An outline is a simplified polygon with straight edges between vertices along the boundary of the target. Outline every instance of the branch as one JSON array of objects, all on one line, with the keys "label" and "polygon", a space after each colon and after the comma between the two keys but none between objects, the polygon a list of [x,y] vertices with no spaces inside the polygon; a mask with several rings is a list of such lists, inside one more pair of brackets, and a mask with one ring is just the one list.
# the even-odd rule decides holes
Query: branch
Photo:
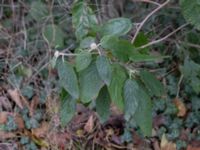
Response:
[{"label": "branch", "polygon": [[170,0],[168,0],[162,4],[159,5],[159,6],[146,16],[146,17],[140,24],[140,25],[136,31],[135,35],[134,36],[131,41],[131,43],[135,43],[134,42],[141,29],[146,22],[151,16],[162,8],[170,2]]},{"label": "branch", "polygon": [[179,27],[175,30],[162,38],[151,42],[138,48],[138,49],[142,49],[150,46],[161,42],[165,40],[180,30],[190,24],[188,23],[184,24],[183,25]]}]

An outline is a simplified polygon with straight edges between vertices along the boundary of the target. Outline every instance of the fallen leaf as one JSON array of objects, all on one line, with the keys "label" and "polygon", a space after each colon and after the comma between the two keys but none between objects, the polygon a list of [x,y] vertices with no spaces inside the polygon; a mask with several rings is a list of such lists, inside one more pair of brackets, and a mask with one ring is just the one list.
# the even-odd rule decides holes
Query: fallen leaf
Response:
[{"label": "fallen leaf", "polygon": [[91,133],[93,131],[94,125],[94,119],[93,115],[91,115],[88,120],[84,127],[84,130],[89,133]]},{"label": "fallen leaf", "polygon": [[10,102],[7,97],[1,96],[0,97],[0,107],[6,109],[7,110],[11,110],[12,108],[12,106]]},{"label": "fallen leaf", "polygon": [[38,103],[39,105],[39,100],[38,96],[34,96],[31,101],[30,108],[30,116],[32,117],[34,114],[35,108],[36,110]]},{"label": "fallen leaf", "polygon": [[31,130],[32,134],[38,138],[45,137],[46,137],[47,134],[49,129],[49,124],[46,122],[42,122],[41,126],[38,128],[36,128]]},{"label": "fallen leaf", "polygon": [[3,140],[16,137],[16,133],[14,132],[10,132],[0,131],[0,140]]},{"label": "fallen leaf", "polygon": [[13,89],[10,89],[9,88],[8,93],[13,101],[17,104],[19,108],[23,109],[23,104],[20,97],[19,91],[17,89],[11,90]]},{"label": "fallen leaf", "polygon": [[24,129],[25,127],[24,121],[22,117],[20,117],[22,116],[18,114],[14,114],[14,118],[15,122],[17,125],[18,129]]},{"label": "fallen leaf", "polygon": [[176,144],[168,141],[165,134],[163,134],[161,140],[161,145],[160,143],[161,150],[176,150]]},{"label": "fallen leaf", "polygon": [[194,147],[190,145],[188,145],[187,150],[200,150],[200,147]]},{"label": "fallen leaf", "polygon": [[5,124],[7,121],[7,117],[9,113],[4,111],[2,112],[0,112],[0,124]]},{"label": "fallen leaf", "polygon": [[178,110],[177,116],[180,117],[184,117],[186,114],[187,110],[185,105],[182,100],[181,100],[177,98],[175,98],[174,101],[173,101]]}]

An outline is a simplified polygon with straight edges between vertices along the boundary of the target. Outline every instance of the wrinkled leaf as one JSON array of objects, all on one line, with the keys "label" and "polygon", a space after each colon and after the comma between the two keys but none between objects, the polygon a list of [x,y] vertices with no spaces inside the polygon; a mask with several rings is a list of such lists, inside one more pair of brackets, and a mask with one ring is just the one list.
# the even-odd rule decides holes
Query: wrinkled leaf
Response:
[{"label": "wrinkled leaf", "polygon": [[96,65],[97,64],[93,63],[91,64],[90,65],[90,66],[81,72],[80,72],[79,76],[80,82],[81,101],[84,103],[87,103],[91,101],[92,100],[96,99],[96,97],[97,97],[100,90],[103,86],[104,85],[100,77],[99,76],[96,66]]},{"label": "wrinkled leaf", "polygon": [[110,112],[110,106],[111,102],[107,87],[105,85],[101,90],[96,100],[96,110],[99,116],[101,124],[102,123],[104,123],[109,118]]},{"label": "wrinkled leaf", "polygon": [[132,23],[131,23],[130,19],[126,18],[113,18],[115,19],[111,19],[107,22],[101,27],[101,34],[104,36],[108,35],[121,36],[126,34],[130,31],[132,27]]},{"label": "wrinkled leaf", "polygon": [[79,56],[78,54],[75,61],[76,61],[76,68],[77,72],[79,72],[83,70],[89,66],[92,60],[92,58],[91,53],[87,52],[81,52],[80,54],[79,52]]},{"label": "wrinkled leaf", "polygon": [[76,111],[76,101],[73,97],[69,96],[66,96],[65,99],[64,98],[61,102],[60,109],[60,116],[61,124],[62,126],[66,126],[69,121],[71,121],[71,120],[74,115]]},{"label": "wrinkled leaf", "polygon": [[35,0],[37,1],[33,1],[31,4],[31,8],[29,13],[30,13],[33,18],[37,21],[41,21],[48,15],[48,11],[47,8],[44,3],[43,3],[39,0]]},{"label": "wrinkled leaf", "polygon": [[112,76],[112,77],[111,83],[108,88],[109,92],[109,93],[111,97],[112,102],[122,111],[124,110],[124,106],[123,93],[123,89],[124,83],[126,79],[126,75],[125,71],[121,66],[117,65],[115,65],[113,69]]},{"label": "wrinkled leaf", "polygon": [[83,1],[78,1],[73,4],[72,11],[72,23],[75,29],[76,29],[75,33],[77,38],[80,39],[84,38],[88,33],[93,26],[97,24],[97,19],[91,8]]},{"label": "wrinkled leaf", "polygon": [[150,93],[150,95],[161,96],[164,94],[164,88],[161,82],[157,79],[156,78],[153,74],[147,71],[143,70],[140,72],[140,76],[142,81],[143,82]]},{"label": "wrinkled leaf", "polygon": [[79,98],[79,90],[77,77],[73,68],[69,63],[65,61],[59,60],[58,63],[57,67],[58,71],[59,81],[60,85],[74,98],[77,99]]},{"label": "wrinkled leaf", "polygon": [[108,59],[104,56],[98,56],[96,62],[96,66],[100,77],[104,82],[105,83],[108,85],[110,84],[112,76],[112,68],[110,63]]},{"label": "wrinkled leaf", "polygon": [[191,3],[191,0],[180,0],[180,4],[183,15],[185,17],[186,21],[195,26],[195,28],[199,29],[200,31],[200,16],[199,18],[200,10],[200,4],[199,0],[193,0]]},{"label": "wrinkled leaf", "polygon": [[64,35],[62,29],[57,26],[53,24],[48,24],[50,25],[45,26],[43,32],[43,33],[45,37],[48,41],[48,42],[50,45],[55,47],[56,46],[63,47],[64,45]]},{"label": "wrinkled leaf", "polygon": [[111,50],[112,54],[120,60],[123,61],[128,61],[129,57],[134,50],[135,49],[133,45],[128,41],[126,40],[122,40],[116,37],[112,36],[106,36],[101,39],[101,46],[105,49]]},{"label": "wrinkled leaf", "polygon": [[139,91],[139,86],[136,81],[130,79],[126,80],[124,87],[124,95],[125,111],[125,118],[128,122],[130,119],[135,113],[138,107],[138,102],[139,104],[138,100],[139,100],[137,96]]}]

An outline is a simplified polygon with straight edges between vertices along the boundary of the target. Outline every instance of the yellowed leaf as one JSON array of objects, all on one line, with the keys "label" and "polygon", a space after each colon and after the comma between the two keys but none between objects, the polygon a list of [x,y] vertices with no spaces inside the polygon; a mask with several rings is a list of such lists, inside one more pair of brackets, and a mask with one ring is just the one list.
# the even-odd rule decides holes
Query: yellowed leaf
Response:
[{"label": "yellowed leaf", "polygon": [[13,101],[16,103],[19,108],[23,109],[23,104],[20,97],[19,91],[17,89],[11,90],[13,89],[9,89],[8,92],[8,93]]},{"label": "yellowed leaf", "polygon": [[177,116],[180,117],[184,117],[186,114],[187,110],[185,105],[182,100],[181,100],[177,98],[175,98],[174,101],[173,101],[176,106],[178,110]]},{"label": "yellowed leaf", "polygon": [[165,134],[164,133],[161,139],[161,145],[160,143],[161,150],[176,150],[176,144],[168,141]]},{"label": "yellowed leaf", "polygon": [[93,115],[91,115],[88,120],[84,127],[84,130],[89,133],[91,133],[93,131],[94,125],[94,119]]}]

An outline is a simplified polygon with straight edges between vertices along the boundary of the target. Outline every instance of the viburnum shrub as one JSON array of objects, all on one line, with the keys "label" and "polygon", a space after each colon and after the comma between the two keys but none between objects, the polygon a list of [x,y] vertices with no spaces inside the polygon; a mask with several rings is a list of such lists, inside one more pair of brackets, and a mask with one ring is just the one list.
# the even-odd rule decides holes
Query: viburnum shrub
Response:
[{"label": "viburnum shrub", "polygon": [[[61,108],[60,112],[62,125],[66,125],[70,121],[75,113],[77,103],[81,103],[87,106],[91,104],[95,105],[96,110],[100,120],[103,124],[109,117],[110,113],[110,107],[111,103],[124,113],[125,122],[129,123],[133,122],[137,125],[144,136],[152,136],[152,104],[151,99],[162,97],[165,93],[162,83],[150,72],[144,68],[137,67],[138,62],[154,61],[168,57],[166,56],[157,56],[151,55],[148,47],[165,39],[158,40],[148,43],[148,40],[143,32],[139,32],[142,26],[148,18],[141,23],[132,40],[128,38],[128,34],[133,27],[133,22],[127,18],[117,18],[111,19],[106,22],[99,24],[93,10],[89,7],[85,1],[80,0],[75,2],[74,2],[72,10],[72,22],[77,40],[78,45],[74,53],[64,53],[56,51],[51,64],[56,67],[58,71],[59,80],[59,84],[61,88]],[[191,3],[191,0],[181,0],[180,4],[183,9],[183,14],[189,22],[199,28],[200,24],[198,15],[200,11],[200,5],[197,0]],[[157,8],[155,12],[159,10],[169,2],[168,0]],[[187,24],[182,25],[186,26]]]}]

